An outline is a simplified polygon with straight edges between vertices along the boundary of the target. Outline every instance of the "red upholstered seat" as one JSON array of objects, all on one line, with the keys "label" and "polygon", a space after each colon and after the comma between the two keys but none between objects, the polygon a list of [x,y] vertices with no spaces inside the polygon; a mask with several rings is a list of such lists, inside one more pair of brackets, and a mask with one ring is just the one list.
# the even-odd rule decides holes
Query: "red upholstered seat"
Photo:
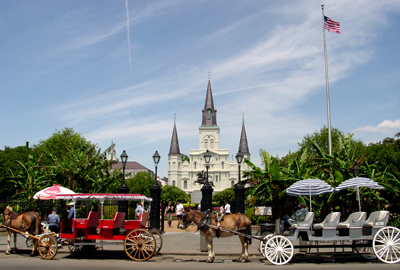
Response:
[{"label": "red upholstered seat", "polygon": [[81,229],[91,228],[95,228],[98,226],[100,217],[100,213],[98,212],[91,212],[93,211],[89,212],[88,217],[85,219],[75,219],[73,220],[74,228]]},{"label": "red upholstered seat", "polygon": [[113,229],[122,228],[124,224],[124,220],[126,215],[126,213],[122,212],[116,212],[114,216],[114,219],[110,220],[105,219],[99,220],[99,228],[102,229]]}]

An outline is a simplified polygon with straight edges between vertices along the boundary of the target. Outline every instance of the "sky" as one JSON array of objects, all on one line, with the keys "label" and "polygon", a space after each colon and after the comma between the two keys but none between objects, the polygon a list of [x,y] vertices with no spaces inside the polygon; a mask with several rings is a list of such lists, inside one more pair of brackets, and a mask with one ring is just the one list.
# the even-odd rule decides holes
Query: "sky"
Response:
[{"label": "sky", "polygon": [[0,146],[18,147],[29,141],[31,146],[50,137],[55,131],[72,128],[104,151],[113,141],[118,156],[126,149],[130,161],[136,161],[154,171],[152,156],[157,149],[161,157],[158,176],[168,176],[168,156],[175,116],[181,153],[189,154],[190,149],[199,149],[199,129],[209,76],[211,83],[220,134],[220,148],[229,150],[230,155],[235,156],[238,150],[243,114],[252,161],[260,167],[259,149],[263,149],[275,156],[283,156],[298,149],[298,144],[304,137],[328,125],[323,33],[321,4],[325,4],[324,14],[341,25],[341,34],[326,32],[326,43],[328,60],[331,126],[345,133],[353,133],[355,138],[367,143],[376,142],[400,132],[400,96],[398,91],[400,67],[400,0],[329,1],[193,0],[106,0],[20,0],[0,2]]}]

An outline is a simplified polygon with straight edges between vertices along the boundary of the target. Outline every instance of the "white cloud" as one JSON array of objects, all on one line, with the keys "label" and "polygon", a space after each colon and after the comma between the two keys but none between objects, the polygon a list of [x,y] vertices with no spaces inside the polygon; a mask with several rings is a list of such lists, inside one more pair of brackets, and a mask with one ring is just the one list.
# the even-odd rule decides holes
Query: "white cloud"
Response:
[{"label": "white cloud", "polygon": [[381,123],[376,126],[369,125],[361,127],[355,129],[355,131],[362,132],[374,133],[385,134],[392,134],[396,132],[400,132],[400,119],[394,121],[392,120],[385,120]]}]

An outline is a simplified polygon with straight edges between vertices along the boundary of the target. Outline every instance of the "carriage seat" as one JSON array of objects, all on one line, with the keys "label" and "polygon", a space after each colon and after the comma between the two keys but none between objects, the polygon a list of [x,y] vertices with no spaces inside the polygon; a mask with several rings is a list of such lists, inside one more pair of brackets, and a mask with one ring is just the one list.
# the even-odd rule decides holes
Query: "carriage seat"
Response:
[{"label": "carriage seat", "polygon": [[304,220],[298,224],[297,223],[292,225],[289,229],[292,230],[296,229],[301,230],[306,230],[311,229],[311,225],[312,226],[315,214],[314,212],[309,212],[306,216]]},{"label": "carriage seat", "polygon": [[338,224],[340,220],[341,213],[339,212],[333,212],[329,214],[328,214],[322,223],[318,223],[313,225],[314,230],[327,229],[336,229],[336,227]]},{"label": "carriage seat", "polygon": [[101,229],[115,229],[122,228],[124,224],[124,220],[126,215],[126,213],[122,212],[116,212],[113,219],[103,219],[99,220],[99,226],[97,226]]},{"label": "carriage seat", "polygon": [[101,214],[98,212],[94,212],[90,211],[87,218],[85,219],[74,219],[73,221],[74,227],[78,229],[95,228],[98,226],[100,217]]},{"label": "carriage seat", "polygon": [[146,228],[146,225],[149,218],[149,213],[147,212],[143,212],[143,213],[141,216],[141,220],[125,220],[124,224],[124,228],[127,230],[129,230],[141,228]]},{"label": "carriage seat", "polygon": [[362,229],[362,234],[365,235],[374,235],[379,229],[384,227],[387,225],[389,218],[389,211],[374,211],[376,212],[372,212],[368,218],[364,223]]},{"label": "carriage seat", "polygon": [[347,220],[338,224],[337,227],[338,230],[343,229],[357,228],[361,228],[363,225],[365,221],[366,217],[366,212],[355,212],[351,214],[350,214]]},{"label": "carriage seat", "polygon": [[389,211],[374,211],[376,212],[372,212],[368,218],[364,223],[363,227],[365,228],[372,227],[376,228],[377,227],[381,228],[386,226],[388,222],[389,218]]},{"label": "carriage seat", "polygon": [[329,214],[328,214],[322,223],[320,223],[314,224],[313,229],[314,227],[315,236],[319,237],[323,236],[325,238],[335,237],[336,235],[336,228],[340,220],[341,213],[339,212],[333,212]]}]

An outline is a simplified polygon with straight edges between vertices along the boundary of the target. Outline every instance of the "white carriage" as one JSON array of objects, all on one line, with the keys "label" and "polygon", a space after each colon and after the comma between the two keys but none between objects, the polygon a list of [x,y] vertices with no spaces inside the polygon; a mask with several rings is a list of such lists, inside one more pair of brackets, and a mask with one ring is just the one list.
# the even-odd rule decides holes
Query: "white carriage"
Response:
[{"label": "white carriage", "polygon": [[[389,211],[375,211],[370,214],[367,220],[367,212],[357,212],[350,214],[345,222],[340,222],[341,212],[333,212],[328,215],[322,223],[313,224],[314,218],[314,212],[309,212],[304,221],[299,224],[292,225],[287,236],[271,234],[265,237],[260,244],[260,250],[264,257],[273,264],[278,265],[283,265],[289,262],[292,258],[294,254],[295,248],[317,248],[319,253],[319,248],[328,248],[349,247],[354,251],[359,253],[366,258],[377,258],[383,262],[392,264],[400,262],[400,229],[393,227],[387,227],[389,216]],[[308,241],[308,245],[292,245],[300,239],[303,241]]]}]

